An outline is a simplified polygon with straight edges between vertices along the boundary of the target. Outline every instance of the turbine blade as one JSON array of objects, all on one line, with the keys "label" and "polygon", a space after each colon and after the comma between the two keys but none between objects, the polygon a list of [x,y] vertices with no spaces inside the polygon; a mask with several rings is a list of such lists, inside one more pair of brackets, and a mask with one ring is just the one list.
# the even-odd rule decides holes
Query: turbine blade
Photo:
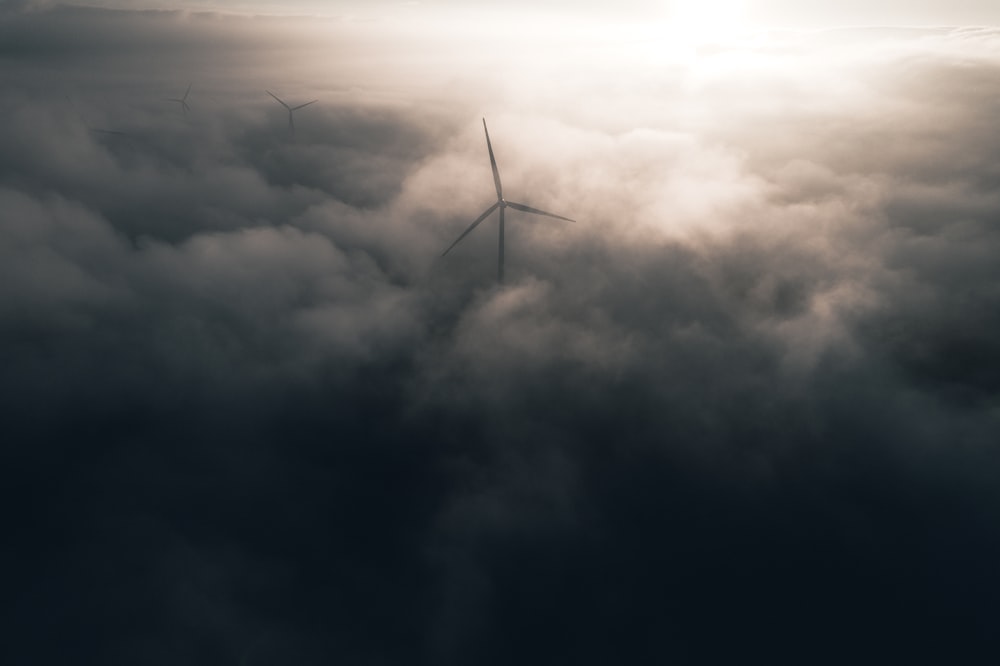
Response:
[{"label": "turbine blade", "polygon": [[491,214],[495,210],[500,206],[499,202],[495,203],[479,216],[456,240],[456,241],[443,252],[441,256],[443,257],[477,226]]},{"label": "turbine blade", "polygon": [[267,90],[264,91],[277,101],[283,106],[287,109],[289,109],[288,105],[274,94]]},{"label": "turbine blade", "polygon": [[500,177],[491,144],[485,119],[483,118],[484,131],[485,131],[491,165],[498,201],[502,199],[502,187]]},{"label": "turbine blade", "polygon": [[311,101],[294,107],[293,106],[291,110],[297,110],[303,108],[312,104],[318,101],[319,100],[313,100]]},{"label": "turbine blade", "polygon": [[186,102],[182,100],[182,107],[184,111],[185,114],[190,111],[190,107],[189,106]]},{"label": "turbine blade", "polygon": [[290,108],[288,112],[289,114],[289,129],[290,133],[294,133],[294,128],[293,113],[291,109]]},{"label": "turbine blade", "polygon": [[83,120],[82,116],[76,106],[72,98],[67,94],[63,95],[70,106],[76,115],[82,120]]},{"label": "turbine blade", "polygon": [[544,211],[518,203],[510,202],[506,202],[506,205],[516,210],[554,218],[572,222],[576,222],[573,219]]},{"label": "turbine blade", "polygon": [[192,82],[191,84],[190,82],[182,98],[182,101],[186,101],[187,98],[192,86]]},{"label": "turbine blade", "polygon": [[87,129],[91,129],[89,124],[79,109],[76,105],[73,99],[66,93],[65,98],[78,118],[80,122],[82,122]]}]

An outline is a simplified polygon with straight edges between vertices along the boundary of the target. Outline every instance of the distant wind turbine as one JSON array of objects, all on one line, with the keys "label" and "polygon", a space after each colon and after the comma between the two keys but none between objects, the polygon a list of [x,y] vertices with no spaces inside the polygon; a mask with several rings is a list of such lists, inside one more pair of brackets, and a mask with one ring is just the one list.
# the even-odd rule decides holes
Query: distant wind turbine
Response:
[{"label": "distant wind turbine", "polygon": [[125,137],[127,138],[131,136],[128,133],[120,131],[111,130],[95,128],[89,128],[92,133],[104,135]]},{"label": "distant wind turbine", "polygon": [[266,89],[266,92],[286,109],[288,113],[289,132],[294,134],[294,129],[293,112],[319,101],[315,100],[293,107],[291,107],[282,100]]},{"label": "distant wind turbine", "polygon": [[186,101],[190,92],[192,85],[190,82],[182,98],[165,98],[165,101],[178,102],[181,106],[182,112],[186,115],[190,110],[190,108]]},{"label": "distant wind turbine", "polygon": [[84,125],[91,134],[109,137],[110,138],[118,138],[125,141],[130,147],[134,148],[131,134],[123,131],[92,127],[80,111],[71,97],[67,94],[65,98]]},{"label": "distant wind turbine", "polygon": [[95,135],[108,137],[108,141],[124,141],[131,150],[135,151],[135,144],[132,135],[126,132],[121,131],[97,128],[89,128],[90,132]]},{"label": "distant wind turbine", "polygon": [[483,119],[483,123],[497,196],[497,201],[477,218],[442,255],[444,256],[478,225],[499,208],[498,282],[503,282],[504,276],[504,238],[505,208],[509,207],[519,211],[575,222],[575,220],[531,207],[524,204],[507,201],[503,198],[502,186],[498,169],[492,148],[485,119]]}]

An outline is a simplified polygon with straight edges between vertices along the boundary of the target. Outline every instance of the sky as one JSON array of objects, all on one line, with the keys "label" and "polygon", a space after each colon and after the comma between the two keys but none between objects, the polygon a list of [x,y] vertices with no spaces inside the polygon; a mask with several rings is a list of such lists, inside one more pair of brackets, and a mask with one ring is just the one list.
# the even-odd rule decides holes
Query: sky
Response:
[{"label": "sky", "polygon": [[[268,0],[93,0],[82,5],[122,9],[178,9],[234,13],[327,16],[349,15],[384,18],[415,13],[431,15],[442,13],[490,11],[506,14],[542,13],[555,14],[565,20],[580,16],[633,20],[647,20],[651,17],[679,20],[689,19],[695,14],[711,17],[717,22],[734,15],[743,21],[767,26],[810,27],[881,24],[894,25],[948,25],[991,24],[1000,21],[1000,6],[989,0],[886,0],[876,3],[860,0],[844,0],[834,3],[815,0],[619,0],[612,2],[601,0],[515,0],[470,3],[458,0],[295,0],[288,2]],[[15,6],[27,4],[51,5],[53,0],[5,0]]]},{"label": "sky", "polygon": [[[985,4],[882,3],[883,19],[858,2],[810,25],[766,27],[621,2],[620,16],[594,2],[592,15],[558,2],[469,10],[442,1],[273,16],[265,5],[75,6],[45,1],[0,4],[0,442],[4,585],[0,661],[13,664],[677,664],[993,663],[1000,646],[1000,450],[1000,166],[1000,30]],[[504,283],[497,284],[497,219],[487,219],[443,258],[442,253],[496,197],[482,124],[486,119],[506,198],[574,219],[572,223],[506,209]],[[295,106],[295,131],[268,90]]]}]

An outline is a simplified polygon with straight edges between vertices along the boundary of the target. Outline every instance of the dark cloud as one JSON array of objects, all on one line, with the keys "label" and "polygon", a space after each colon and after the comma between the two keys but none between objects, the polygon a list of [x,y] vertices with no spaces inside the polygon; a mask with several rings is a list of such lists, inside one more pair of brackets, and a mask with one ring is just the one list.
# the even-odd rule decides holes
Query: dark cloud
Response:
[{"label": "dark cloud", "polygon": [[[996,482],[1000,365],[995,173],[996,36],[987,31],[896,32],[803,44],[790,34],[753,49],[677,63],[647,44],[600,45],[563,59],[530,42],[487,76],[472,75],[497,57],[464,51],[450,63],[384,37],[396,28],[334,29],[330,59],[317,63],[321,29],[290,21],[217,17],[56,9],[2,19],[9,84],[0,97],[0,398],[4,408],[0,480],[5,520],[4,663],[189,664],[751,662],[788,663],[989,663],[996,650],[1000,499]],[[495,286],[496,226],[487,222],[446,257],[438,256],[493,196],[478,116],[488,115],[508,196],[576,218],[576,224],[508,215],[506,286]],[[321,99],[297,115],[294,137],[265,87],[294,100]],[[72,17],[90,27],[75,34],[72,57],[60,35]],[[188,116],[168,102],[194,80]]]}]

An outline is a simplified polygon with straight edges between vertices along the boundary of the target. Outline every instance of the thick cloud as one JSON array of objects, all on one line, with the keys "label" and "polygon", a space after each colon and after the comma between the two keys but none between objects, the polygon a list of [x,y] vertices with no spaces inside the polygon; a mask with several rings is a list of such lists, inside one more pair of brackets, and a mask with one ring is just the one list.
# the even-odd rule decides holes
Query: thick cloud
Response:
[{"label": "thick cloud", "polygon": [[[560,52],[525,38],[507,58],[438,32],[420,39],[398,26],[53,8],[12,14],[0,22],[8,84],[0,97],[0,396],[5,406],[0,483],[5,508],[5,663],[199,664],[456,663],[782,663],[991,662],[1000,597],[1000,493],[996,488],[1000,382],[1000,238],[996,132],[1000,39],[988,29],[769,35],[740,48],[679,53],[658,42],[600,39]],[[508,213],[506,285],[495,286],[496,221],[486,222],[443,259],[438,255],[492,199],[479,115],[488,116],[507,197],[577,218],[575,224]],[[297,113],[295,135],[265,87],[294,102],[321,100]],[[179,95],[193,79],[188,115],[163,98]]]}]

